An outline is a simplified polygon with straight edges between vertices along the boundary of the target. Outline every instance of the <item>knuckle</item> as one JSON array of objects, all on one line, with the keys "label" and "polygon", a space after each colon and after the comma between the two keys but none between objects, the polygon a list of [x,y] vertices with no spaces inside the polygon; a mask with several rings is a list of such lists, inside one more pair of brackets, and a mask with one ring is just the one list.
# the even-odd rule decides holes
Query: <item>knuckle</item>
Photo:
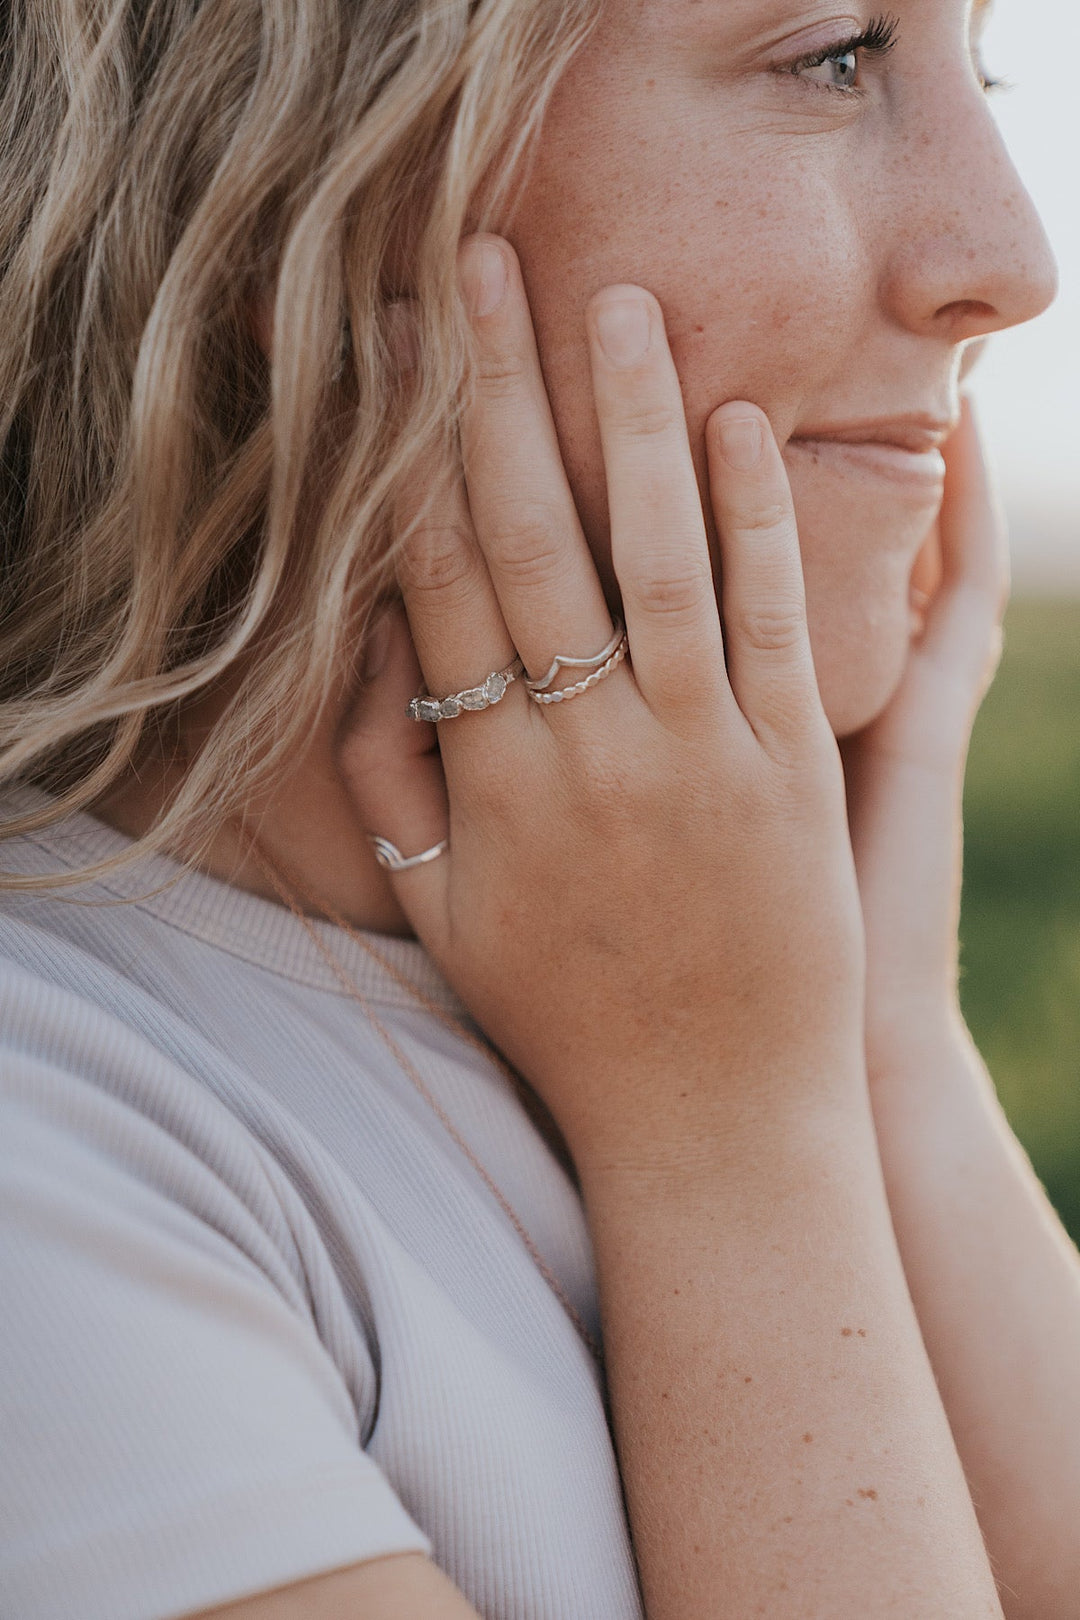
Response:
[{"label": "knuckle", "polygon": [[517,501],[501,503],[490,513],[491,546],[493,557],[502,571],[524,585],[547,583],[558,571],[562,556],[560,517],[554,507],[540,502]]},{"label": "knuckle", "polygon": [[403,589],[414,593],[451,591],[473,582],[478,567],[473,538],[463,527],[440,525],[421,528],[414,531],[399,552],[397,570],[399,581]]},{"label": "knuckle", "polygon": [[732,629],[739,640],[756,650],[766,652],[778,652],[791,651],[801,646],[805,630],[804,614],[800,605],[795,603],[772,602],[754,607],[743,607],[737,612]]},{"label": "knuckle", "polygon": [[618,431],[628,439],[650,442],[677,435],[681,430],[685,436],[685,427],[670,404],[633,399],[625,402],[619,410],[617,420]]},{"label": "knuckle", "polygon": [[529,364],[523,355],[507,351],[485,355],[478,366],[476,376],[477,389],[482,398],[488,401],[502,401],[519,394],[526,387],[530,374]]},{"label": "knuckle", "polygon": [[779,497],[768,497],[739,507],[732,515],[732,521],[736,530],[754,534],[760,537],[785,538],[793,523],[793,515],[790,505]]},{"label": "knuckle", "polygon": [[700,612],[703,599],[712,588],[712,581],[701,570],[684,570],[680,572],[653,573],[634,580],[633,594],[636,604],[645,612],[664,618],[693,618]]}]

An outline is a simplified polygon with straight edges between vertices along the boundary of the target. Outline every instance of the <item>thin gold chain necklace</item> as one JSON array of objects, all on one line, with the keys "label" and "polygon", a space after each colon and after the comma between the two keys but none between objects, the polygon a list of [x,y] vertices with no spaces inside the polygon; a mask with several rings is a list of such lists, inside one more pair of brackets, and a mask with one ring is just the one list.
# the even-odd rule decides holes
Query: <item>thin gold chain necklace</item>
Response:
[{"label": "thin gold chain necklace", "polygon": [[385,956],[327,904],[306,891],[294,872],[284,870],[281,863],[273,861],[254,835],[245,829],[242,834],[247,848],[285,906],[298,921],[346,994],[360,1006],[370,1024],[461,1152],[473,1166],[512,1225],[548,1287],[557,1298],[598,1365],[603,1366],[603,1350],[528,1233],[526,1227],[509,1202],[367,998],[314,927],[300,903],[301,899],[335,926],[376,961],[401,988],[434,1017],[501,1071],[520,1096],[522,1083],[513,1068],[491,1046],[412,983]]}]

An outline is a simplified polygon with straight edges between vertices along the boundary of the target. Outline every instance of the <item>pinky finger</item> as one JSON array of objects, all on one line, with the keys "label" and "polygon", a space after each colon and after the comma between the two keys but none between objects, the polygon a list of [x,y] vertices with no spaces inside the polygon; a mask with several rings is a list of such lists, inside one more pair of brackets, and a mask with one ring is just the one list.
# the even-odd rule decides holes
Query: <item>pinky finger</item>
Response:
[{"label": "pinky finger", "polygon": [[[420,671],[404,612],[398,604],[389,610],[374,634],[381,637],[380,656],[345,721],[338,739],[337,762],[360,825],[367,834],[387,838],[406,859],[435,848],[449,838],[449,813],[443,769],[432,726],[415,724],[406,714],[406,704],[419,685]],[[416,933],[436,955],[444,937],[447,908],[449,859],[445,855],[388,875],[395,897]]]}]

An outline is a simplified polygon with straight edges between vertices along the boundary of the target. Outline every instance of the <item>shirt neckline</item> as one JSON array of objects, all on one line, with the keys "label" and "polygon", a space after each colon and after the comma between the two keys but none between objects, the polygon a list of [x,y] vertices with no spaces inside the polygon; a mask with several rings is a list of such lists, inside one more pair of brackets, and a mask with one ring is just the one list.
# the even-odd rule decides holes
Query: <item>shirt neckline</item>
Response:
[{"label": "shirt neckline", "polygon": [[[83,888],[19,894],[20,902],[116,906],[119,902],[243,961],[301,985],[347,998],[348,994],[303,924],[284,906],[156,852],[88,882]],[[364,998],[382,1005],[417,1009],[419,994],[450,1014],[467,1019],[467,1011],[419,941],[365,931],[357,931],[389,965],[384,966],[344,930],[313,917],[311,927]],[[135,841],[87,812],[76,812],[45,828],[23,834],[0,845],[0,868],[5,865],[5,851],[20,843],[32,855],[26,865],[37,871],[73,871],[124,855]],[[51,797],[41,789],[24,785],[4,790],[9,809],[23,815],[47,806]]]}]

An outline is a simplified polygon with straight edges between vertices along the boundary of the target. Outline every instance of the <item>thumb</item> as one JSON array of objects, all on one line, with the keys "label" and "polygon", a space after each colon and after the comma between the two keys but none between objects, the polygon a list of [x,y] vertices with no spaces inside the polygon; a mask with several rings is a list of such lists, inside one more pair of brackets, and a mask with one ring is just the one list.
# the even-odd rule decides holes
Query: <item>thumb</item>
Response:
[{"label": "thumb", "polygon": [[[449,837],[449,812],[444,776],[433,725],[414,721],[406,715],[406,705],[422,686],[422,677],[403,607],[396,603],[375,623],[368,635],[361,688],[345,717],[337,739],[337,764],[361,825],[370,834],[388,839],[406,859],[435,846]],[[437,957],[446,931],[449,853],[402,872],[386,872],[396,897],[419,938]]]},{"label": "thumb", "polygon": [[945,448],[947,480],[940,522],[942,582],[928,613],[923,641],[926,652],[943,670],[953,671],[964,683],[974,703],[982,698],[1000,653],[1000,625],[1009,593],[1009,555],[1006,525],[993,479],[987,464],[970,400],[964,399],[960,424]]}]

